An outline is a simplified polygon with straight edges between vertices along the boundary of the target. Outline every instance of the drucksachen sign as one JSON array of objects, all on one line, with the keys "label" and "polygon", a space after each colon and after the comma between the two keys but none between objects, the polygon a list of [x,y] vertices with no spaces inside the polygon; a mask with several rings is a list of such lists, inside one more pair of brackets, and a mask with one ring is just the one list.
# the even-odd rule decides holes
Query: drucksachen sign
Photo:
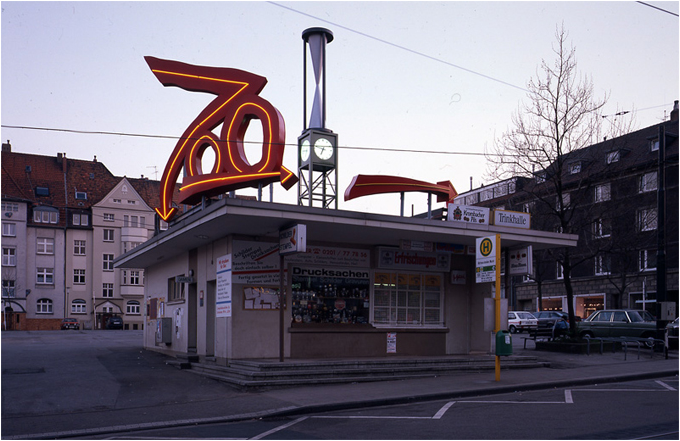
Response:
[{"label": "drucksachen sign", "polygon": [[[151,57],[144,58],[158,80],[165,86],[175,86],[188,91],[210,93],[217,96],[194,120],[184,132],[177,143],[163,172],[160,195],[161,207],[155,209],[163,220],[167,221],[175,215],[176,208],[172,206],[172,197],[180,173],[184,168],[184,175],[180,189],[180,203],[193,204],[200,202],[202,196],[212,196],[241,188],[263,185],[278,181],[288,190],[298,181],[297,176],[282,165],[285,142],[285,124],[282,115],[272,104],[258,95],[267,83],[266,78],[236,69],[199,66]],[[263,132],[262,153],[260,161],[252,165],[247,159],[244,146],[244,138],[250,122],[253,118],[260,120]],[[215,155],[215,162],[209,173],[204,173],[201,161],[206,149],[212,149]],[[212,131],[222,124],[220,136],[216,136]]]}]

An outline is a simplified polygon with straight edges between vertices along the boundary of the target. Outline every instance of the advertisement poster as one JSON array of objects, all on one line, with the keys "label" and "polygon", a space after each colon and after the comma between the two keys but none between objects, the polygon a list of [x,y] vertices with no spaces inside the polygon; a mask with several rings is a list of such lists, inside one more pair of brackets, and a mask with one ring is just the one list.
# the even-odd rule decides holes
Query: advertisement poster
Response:
[{"label": "advertisement poster", "polygon": [[378,267],[384,269],[399,269],[417,271],[436,271],[445,272],[449,270],[450,266],[450,253],[435,253],[408,251],[390,248],[379,248],[379,258]]},{"label": "advertisement poster", "polygon": [[216,317],[231,317],[232,313],[232,257],[230,253],[217,259],[216,284]]},{"label": "advertisement poster", "polygon": [[389,332],[391,333],[387,333],[387,353],[395,353],[397,352],[396,347],[397,341],[397,337],[395,332]]},{"label": "advertisement poster", "polygon": [[485,225],[489,225],[490,212],[489,208],[474,206],[470,206],[458,204],[448,204],[447,215],[447,221],[456,222],[480,224]]}]

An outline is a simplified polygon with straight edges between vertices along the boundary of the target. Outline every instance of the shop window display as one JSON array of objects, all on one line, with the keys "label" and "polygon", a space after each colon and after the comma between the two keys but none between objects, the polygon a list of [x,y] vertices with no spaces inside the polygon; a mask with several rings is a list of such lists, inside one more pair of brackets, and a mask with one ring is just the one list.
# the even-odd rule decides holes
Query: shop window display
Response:
[{"label": "shop window display", "polygon": [[293,276],[292,285],[292,321],[297,324],[316,323],[357,324],[364,324],[368,323],[370,301],[369,300],[369,279],[343,277]]}]

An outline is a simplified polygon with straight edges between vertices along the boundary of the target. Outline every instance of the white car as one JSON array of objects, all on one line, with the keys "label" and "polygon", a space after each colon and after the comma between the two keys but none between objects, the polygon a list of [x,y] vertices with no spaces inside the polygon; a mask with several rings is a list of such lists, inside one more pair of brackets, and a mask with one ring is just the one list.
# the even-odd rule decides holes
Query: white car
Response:
[{"label": "white car", "polygon": [[538,321],[530,312],[522,311],[509,311],[508,314],[508,330],[512,333],[533,330],[537,329]]}]

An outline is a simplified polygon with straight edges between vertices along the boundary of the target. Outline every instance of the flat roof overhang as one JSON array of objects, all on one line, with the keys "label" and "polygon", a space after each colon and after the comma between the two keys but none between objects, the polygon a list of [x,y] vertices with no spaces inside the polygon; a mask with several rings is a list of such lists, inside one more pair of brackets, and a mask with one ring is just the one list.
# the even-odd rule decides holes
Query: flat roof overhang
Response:
[{"label": "flat roof overhang", "polygon": [[475,245],[476,238],[501,233],[502,248],[531,245],[537,250],[559,247],[575,247],[579,236],[540,231],[488,225],[479,225],[445,221],[318,208],[230,198],[225,198],[176,222],[166,231],[150,239],[134,249],[117,258],[113,265],[118,268],[147,268],[161,261],[207,244],[230,235],[236,235],[278,241],[278,231],[296,224],[305,224],[307,228],[307,243],[337,242],[348,246],[400,246],[400,240],[409,240],[467,245]]}]

